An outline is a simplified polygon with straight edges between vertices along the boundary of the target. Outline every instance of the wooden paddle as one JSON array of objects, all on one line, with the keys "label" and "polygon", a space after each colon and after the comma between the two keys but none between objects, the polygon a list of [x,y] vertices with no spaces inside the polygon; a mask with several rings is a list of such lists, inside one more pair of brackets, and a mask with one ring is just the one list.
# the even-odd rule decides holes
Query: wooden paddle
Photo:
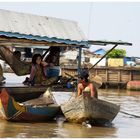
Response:
[{"label": "wooden paddle", "polygon": [[[96,75],[91,82],[95,83],[94,84],[97,88],[101,87],[103,82],[102,83],[102,78],[100,76]],[[77,78],[78,80],[78,75],[73,76],[65,72],[65,74],[69,76],[70,78],[66,81],[72,81],[72,80]]]}]

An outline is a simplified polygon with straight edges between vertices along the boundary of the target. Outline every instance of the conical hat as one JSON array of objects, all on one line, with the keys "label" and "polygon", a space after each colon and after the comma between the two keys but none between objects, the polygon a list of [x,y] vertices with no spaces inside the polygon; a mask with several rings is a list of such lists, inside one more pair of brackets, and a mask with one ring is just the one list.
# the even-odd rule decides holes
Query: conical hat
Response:
[{"label": "conical hat", "polygon": [[96,75],[93,79],[93,83],[96,88],[98,88],[102,86],[102,78],[100,76]]}]

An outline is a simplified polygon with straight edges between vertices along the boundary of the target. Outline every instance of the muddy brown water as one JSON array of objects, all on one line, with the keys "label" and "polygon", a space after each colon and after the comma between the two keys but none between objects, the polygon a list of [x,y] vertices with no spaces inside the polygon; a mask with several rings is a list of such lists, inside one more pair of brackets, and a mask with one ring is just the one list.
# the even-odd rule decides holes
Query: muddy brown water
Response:
[{"label": "muddy brown water", "polygon": [[[114,89],[112,90],[108,89],[110,90],[99,90],[99,98],[113,103],[119,104],[121,107],[121,111],[126,113],[119,113],[110,126],[106,127],[98,127],[94,126],[90,128],[85,127],[80,124],[68,123],[64,122],[64,123],[60,125],[59,123],[55,121],[47,123],[21,123],[9,122],[2,120],[0,120],[0,137],[3,138],[8,138],[6,137],[15,138],[139,138],[140,136],[140,131],[139,133],[140,125],[140,118],[138,118],[140,115],[140,92],[132,92],[124,90],[118,90]],[[71,94],[72,93],[62,93],[56,92],[58,93],[54,93],[55,99],[56,97],[57,102],[61,103],[70,98]],[[132,116],[134,115],[138,116],[136,117]]]},{"label": "muddy brown water", "polygon": [[[42,123],[22,123],[8,122],[4,120],[0,120],[0,138],[140,138],[140,91],[131,91],[115,89],[100,89],[98,90],[99,94],[99,98],[119,105],[121,106],[121,110],[113,121],[111,125],[107,127],[101,127],[93,126],[92,128],[88,128],[80,124],[68,123],[65,122],[60,124],[56,121],[51,122],[47,123],[48,122]],[[56,92],[54,94],[56,101],[60,104],[67,100],[71,97],[71,93],[67,93],[63,92],[63,93]]]}]

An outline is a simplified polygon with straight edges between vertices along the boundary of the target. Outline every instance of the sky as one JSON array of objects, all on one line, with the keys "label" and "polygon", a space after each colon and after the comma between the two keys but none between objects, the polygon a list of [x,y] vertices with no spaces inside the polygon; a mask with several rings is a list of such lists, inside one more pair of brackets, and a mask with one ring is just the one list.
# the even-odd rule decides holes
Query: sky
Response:
[{"label": "sky", "polygon": [[[121,46],[116,48],[122,49],[126,49],[127,55],[128,56],[135,56],[140,57],[140,6],[140,2],[106,2],[93,2],[95,1],[87,2],[83,1],[79,2],[64,2],[66,1],[60,2],[37,2],[31,1],[33,2],[0,2],[0,9],[12,10],[13,11],[28,13],[46,16],[72,20],[77,21],[79,25],[85,34],[87,38],[88,39],[95,40],[99,40],[116,41],[121,40],[127,42],[133,43],[133,45],[131,46]],[[93,46],[89,49],[92,51],[96,50],[100,48],[108,49],[112,47],[112,46],[107,47],[99,46]]]}]

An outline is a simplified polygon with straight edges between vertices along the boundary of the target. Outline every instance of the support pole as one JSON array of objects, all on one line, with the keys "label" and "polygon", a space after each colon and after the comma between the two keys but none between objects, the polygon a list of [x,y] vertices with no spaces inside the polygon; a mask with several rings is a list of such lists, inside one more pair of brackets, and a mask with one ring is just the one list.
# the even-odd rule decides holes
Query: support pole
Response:
[{"label": "support pole", "polygon": [[101,59],[98,60],[100,61],[97,61],[90,69],[89,67],[89,71],[95,67],[102,59],[106,57],[108,53],[109,53],[115,48],[119,45],[117,44],[115,45],[104,55],[103,55]]},{"label": "support pole", "polygon": [[77,70],[78,76],[81,72],[81,57],[82,51],[82,47],[79,47],[78,62],[78,72]]}]

